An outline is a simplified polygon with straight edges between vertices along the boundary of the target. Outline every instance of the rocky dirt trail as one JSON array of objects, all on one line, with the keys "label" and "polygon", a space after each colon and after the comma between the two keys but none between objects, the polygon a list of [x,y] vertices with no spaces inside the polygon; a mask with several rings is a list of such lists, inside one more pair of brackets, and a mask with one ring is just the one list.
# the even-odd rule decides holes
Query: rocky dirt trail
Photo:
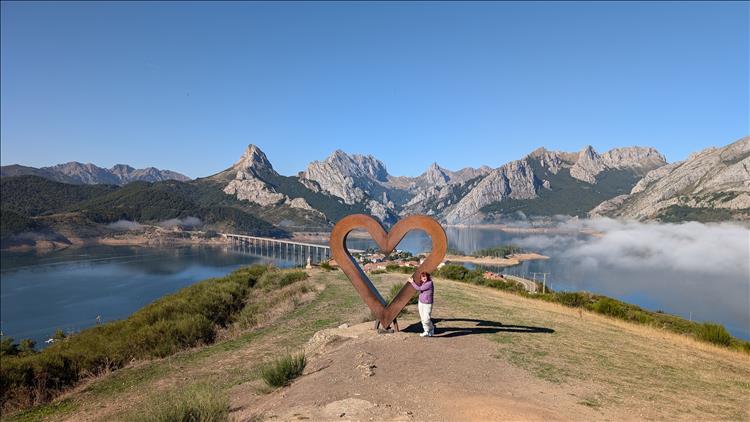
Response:
[{"label": "rocky dirt trail", "polygon": [[482,335],[482,322],[469,320],[445,320],[437,322],[437,335],[431,339],[417,336],[418,322],[412,317],[401,322],[411,324],[405,331],[389,334],[377,334],[370,322],[320,331],[310,341],[305,348],[308,364],[304,375],[290,387],[266,394],[255,384],[238,387],[233,393],[232,409],[237,420],[267,419],[272,420],[514,420],[558,420],[603,419],[604,414],[576,403],[586,388],[557,385],[540,379],[493,356],[496,345]]}]

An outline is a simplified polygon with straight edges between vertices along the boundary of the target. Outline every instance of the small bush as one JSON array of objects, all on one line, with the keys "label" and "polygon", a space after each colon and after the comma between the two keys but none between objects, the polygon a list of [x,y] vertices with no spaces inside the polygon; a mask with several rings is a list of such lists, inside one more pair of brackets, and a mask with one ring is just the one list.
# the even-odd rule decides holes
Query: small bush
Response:
[{"label": "small bush", "polygon": [[585,293],[577,292],[559,292],[552,295],[554,301],[569,307],[583,307],[589,304],[591,299],[591,295]]},{"label": "small bush", "polygon": [[627,319],[627,315],[626,308],[619,302],[610,298],[602,297],[592,304],[592,309],[596,312],[602,314],[611,316],[623,319]]},{"label": "small bush", "polygon": [[732,336],[727,331],[724,326],[717,324],[707,322],[697,326],[696,331],[696,337],[704,341],[724,346],[729,346],[732,340]]},{"label": "small bush", "polygon": [[269,364],[261,370],[261,376],[268,386],[273,387],[282,387],[291,383],[291,381],[301,375],[306,365],[306,359],[303,353],[298,355],[289,355],[281,358]]},{"label": "small bush", "polygon": [[269,265],[255,264],[245,269],[245,275],[246,273],[248,287],[254,287],[262,275],[272,269],[273,267]]},{"label": "small bush", "polygon": [[266,291],[283,287],[298,281],[304,280],[308,278],[308,274],[303,270],[281,270],[276,269],[270,270],[262,274],[257,283],[257,287],[259,287]]},{"label": "small bush", "polygon": [[229,400],[218,388],[203,384],[199,384],[180,389],[166,394],[158,394],[143,407],[133,411],[127,415],[126,420],[135,421],[170,422],[176,421],[187,422],[210,422],[227,421],[229,412]]},{"label": "small bush", "polygon": [[389,272],[395,272],[407,274],[413,274],[416,268],[412,266],[401,266],[397,264],[389,264],[387,265],[386,266],[386,271]]},{"label": "small bush", "polygon": [[324,262],[326,261],[319,263],[320,268],[324,269],[326,271],[332,271],[336,269],[328,262]]},{"label": "small bush", "polygon": [[443,267],[436,271],[435,275],[453,280],[464,280],[465,276],[470,271],[463,266],[452,264],[448,264],[443,266]]},{"label": "small bush", "polygon": [[308,278],[308,274],[302,270],[297,270],[293,271],[285,271],[280,279],[278,287],[283,287],[298,281],[306,280]]}]

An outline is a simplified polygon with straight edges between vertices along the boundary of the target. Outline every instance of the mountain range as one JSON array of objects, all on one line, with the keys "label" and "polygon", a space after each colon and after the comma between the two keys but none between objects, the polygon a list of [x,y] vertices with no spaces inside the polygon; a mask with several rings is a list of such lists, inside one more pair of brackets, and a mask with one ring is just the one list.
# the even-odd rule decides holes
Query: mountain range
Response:
[{"label": "mountain range", "polygon": [[652,147],[622,147],[599,153],[589,145],[576,152],[551,151],[541,147],[520,158],[493,169],[486,166],[451,171],[433,163],[418,177],[392,176],[381,161],[370,155],[350,155],[338,149],[323,160],[314,161],[296,175],[287,177],[276,172],[270,160],[257,145],[250,144],[235,164],[211,176],[192,180],[178,173],[150,168],[138,170],[122,164],[106,170],[90,164],[71,163],[38,169],[18,165],[2,167],[2,212],[4,237],[41,227],[56,233],[59,220],[73,220],[100,227],[122,220],[153,224],[163,220],[195,217],[214,229],[283,235],[292,231],[329,230],[338,219],[352,213],[369,213],[388,225],[407,215],[418,213],[431,215],[446,224],[469,224],[557,216],[605,216],[668,221],[697,220],[701,221],[750,220],[750,137],[745,137],[727,146],[698,152],[681,162],[668,164],[662,154]]},{"label": "mountain range", "polygon": [[59,182],[73,184],[99,184],[124,185],[134,181],[155,182],[169,180],[189,181],[189,177],[170,170],[160,170],[153,167],[137,169],[125,164],[117,164],[110,169],[102,168],[90,163],[69,162],[48,167],[37,168],[19,165],[0,166],[0,177],[4,177],[28,175],[34,175]]}]

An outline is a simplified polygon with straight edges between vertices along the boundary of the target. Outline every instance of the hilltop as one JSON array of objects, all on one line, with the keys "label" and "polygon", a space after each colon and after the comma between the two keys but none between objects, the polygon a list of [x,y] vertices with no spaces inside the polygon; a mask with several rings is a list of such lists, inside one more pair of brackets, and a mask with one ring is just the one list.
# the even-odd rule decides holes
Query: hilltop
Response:
[{"label": "hilltop", "polygon": [[[216,344],[198,347],[166,358],[140,362],[114,372],[101,374],[50,405],[21,414],[16,418],[38,416],[59,420],[137,419],[161,405],[167,396],[188,394],[194,386],[206,386],[226,403],[230,418],[241,420],[339,419],[454,420],[464,418],[486,419],[617,420],[628,419],[747,420],[750,391],[750,359],[748,355],[654,328],[636,325],[588,312],[474,285],[437,278],[434,317],[438,320],[436,337],[427,339],[416,336],[418,316],[412,307],[399,320],[403,333],[374,334],[368,312],[342,273],[310,270],[309,284],[317,286],[313,296],[294,301],[273,311],[276,316],[248,332],[220,334]],[[286,388],[271,391],[260,382],[260,368],[283,354],[305,350],[308,362],[303,375]],[[373,275],[374,283],[383,291],[403,280],[403,274]],[[185,395],[193,403],[198,398]]]}]

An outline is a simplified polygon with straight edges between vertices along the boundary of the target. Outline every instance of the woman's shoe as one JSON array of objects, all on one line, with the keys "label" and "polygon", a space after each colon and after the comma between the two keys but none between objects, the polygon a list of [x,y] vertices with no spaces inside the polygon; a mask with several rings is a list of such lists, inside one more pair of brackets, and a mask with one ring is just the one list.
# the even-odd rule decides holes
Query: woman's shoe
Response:
[{"label": "woman's shoe", "polygon": [[420,337],[423,337],[430,336],[432,335],[428,332],[422,332],[424,333],[420,333]]}]

